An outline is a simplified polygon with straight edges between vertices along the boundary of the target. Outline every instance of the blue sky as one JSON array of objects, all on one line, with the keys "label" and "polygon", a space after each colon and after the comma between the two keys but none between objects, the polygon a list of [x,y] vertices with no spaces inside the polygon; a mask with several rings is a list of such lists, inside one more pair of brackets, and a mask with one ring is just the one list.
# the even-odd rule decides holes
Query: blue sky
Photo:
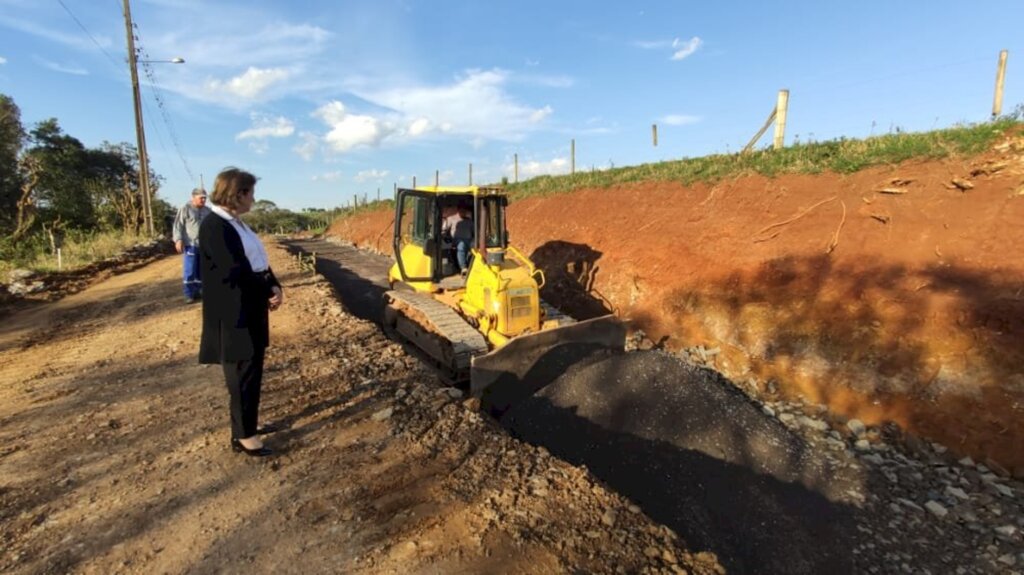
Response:
[{"label": "blue sky", "polygon": [[[790,89],[787,142],[879,135],[894,129],[921,131],[990,118],[999,50],[1010,50],[1003,111],[1024,102],[1024,2],[913,0],[739,2],[427,1],[134,0],[131,7],[142,49],[153,61],[182,56],[186,64],[153,63],[141,69],[148,148],[155,171],[166,179],[159,195],[173,204],[183,203],[202,175],[208,188],[219,169],[233,164],[258,174],[257,196],[291,209],[338,206],[358,195],[390,194],[393,184],[432,183],[437,169],[442,184],[465,185],[472,162],[474,184],[512,178],[514,154],[518,154],[520,179],[569,171],[570,140],[575,139],[577,171],[738,151],[761,126],[774,105],[779,88]],[[0,91],[15,98],[27,127],[50,116],[86,145],[135,140],[122,0],[0,0]],[[651,143],[651,124],[658,124],[658,147]]]}]

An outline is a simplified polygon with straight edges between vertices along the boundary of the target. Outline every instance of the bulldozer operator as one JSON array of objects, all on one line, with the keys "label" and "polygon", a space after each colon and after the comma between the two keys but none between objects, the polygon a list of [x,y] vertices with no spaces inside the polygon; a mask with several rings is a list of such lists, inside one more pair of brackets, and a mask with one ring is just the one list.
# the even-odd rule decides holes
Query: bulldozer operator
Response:
[{"label": "bulldozer operator", "polygon": [[464,277],[468,274],[469,256],[470,248],[474,239],[472,212],[465,206],[446,206],[442,213],[443,219],[441,232],[443,237],[451,243],[454,249],[460,275]]}]

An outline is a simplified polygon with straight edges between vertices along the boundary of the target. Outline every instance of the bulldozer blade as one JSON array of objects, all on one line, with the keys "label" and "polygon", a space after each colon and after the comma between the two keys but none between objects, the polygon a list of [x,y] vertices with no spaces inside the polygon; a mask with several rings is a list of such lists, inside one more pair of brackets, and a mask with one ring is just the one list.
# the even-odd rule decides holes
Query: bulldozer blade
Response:
[{"label": "bulldozer blade", "polygon": [[472,395],[481,399],[481,407],[498,417],[516,403],[532,395],[558,378],[572,365],[599,351],[624,352],[626,328],[614,315],[607,315],[557,328],[515,338],[498,350],[472,358],[470,374],[470,390]]}]

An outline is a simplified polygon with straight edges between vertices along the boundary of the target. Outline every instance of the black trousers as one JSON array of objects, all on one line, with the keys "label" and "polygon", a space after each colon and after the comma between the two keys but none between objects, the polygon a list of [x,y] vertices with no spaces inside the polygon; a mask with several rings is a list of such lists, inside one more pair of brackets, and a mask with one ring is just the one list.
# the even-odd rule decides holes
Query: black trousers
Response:
[{"label": "black trousers", "polygon": [[230,398],[230,406],[232,439],[248,438],[256,435],[258,426],[258,413],[264,364],[265,349],[258,349],[250,360],[223,363],[222,365]]}]

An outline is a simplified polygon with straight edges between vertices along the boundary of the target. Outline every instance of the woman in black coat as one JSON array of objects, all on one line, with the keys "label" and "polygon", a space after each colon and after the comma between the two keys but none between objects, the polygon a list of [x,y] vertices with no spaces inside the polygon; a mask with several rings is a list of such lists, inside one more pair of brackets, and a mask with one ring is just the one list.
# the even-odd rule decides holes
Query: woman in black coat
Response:
[{"label": "woman in black coat", "polygon": [[283,292],[269,265],[267,254],[258,236],[238,218],[250,210],[254,202],[255,176],[236,168],[226,168],[216,178],[211,199],[211,214],[201,222],[199,233],[199,252],[201,263],[203,322],[199,356],[199,363],[222,365],[230,399],[231,427],[231,446],[234,451],[253,456],[267,456],[273,452],[264,445],[257,435],[274,431],[273,426],[258,428],[258,414],[265,350],[269,344],[269,326],[268,311],[278,308],[283,302]]}]

